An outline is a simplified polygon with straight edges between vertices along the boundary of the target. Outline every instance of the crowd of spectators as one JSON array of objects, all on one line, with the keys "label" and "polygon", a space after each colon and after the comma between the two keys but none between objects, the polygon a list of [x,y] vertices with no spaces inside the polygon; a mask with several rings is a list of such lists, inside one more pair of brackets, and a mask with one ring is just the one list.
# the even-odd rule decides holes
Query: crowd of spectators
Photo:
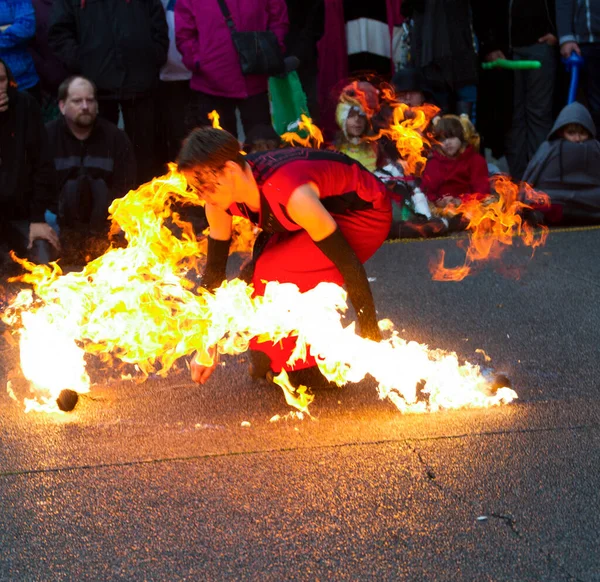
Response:
[{"label": "crowd of spectators", "polygon": [[[456,207],[465,196],[489,196],[491,175],[501,171],[551,193],[551,208],[541,208],[536,218],[549,223],[600,221],[596,157],[600,156],[596,133],[600,111],[600,0],[501,0],[489,6],[469,0],[384,0],[365,6],[342,0],[0,0],[0,238],[4,245],[41,263],[55,259],[72,234],[77,239],[107,235],[108,207],[115,198],[163,173],[175,158],[183,139],[195,126],[212,124],[208,113],[218,111],[222,127],[237,136],[247,150],[279,147],[282,142],[273,127],[268,75],[243,74],[231,31],[272,31],[280,47],[282,62],[279,78],[296,73],[304,90],[309,115],[324,132],[327,147],[341,150],[390,183],[403,182],[396,223],[437,222],[429,229],[413,229],[418,235],[447,233],[448,222],[439,211],[450,199]],[[394,88],[396,100],[412,108],[429,102],[440,109],[428,132],[432,145],[423,174],[410,176],[384,140],[375,142],[383,109],[382,87]],[[351,89],[355,82],[366,97],[357,101]],[[531,65],[526,69],[514,68],[522,60]],[[571,75],[577,75],[579,86],[570,86]]]}]

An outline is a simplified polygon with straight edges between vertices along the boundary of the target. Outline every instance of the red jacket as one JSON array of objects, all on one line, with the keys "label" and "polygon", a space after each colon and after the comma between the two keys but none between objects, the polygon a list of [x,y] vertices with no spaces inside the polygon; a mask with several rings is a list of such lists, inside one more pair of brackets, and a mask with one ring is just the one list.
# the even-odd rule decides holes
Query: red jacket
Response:
[{"label": "red jacket", "polygon": [[433,156],[427,161],[423,175],[421,187],[430,200],[434,201],[446,196],[461,197],[474,194],[485,195],[490,193],[490,186],[487,163],[484,157],[469,146],[456,158],[450,158],[435,150]]}]

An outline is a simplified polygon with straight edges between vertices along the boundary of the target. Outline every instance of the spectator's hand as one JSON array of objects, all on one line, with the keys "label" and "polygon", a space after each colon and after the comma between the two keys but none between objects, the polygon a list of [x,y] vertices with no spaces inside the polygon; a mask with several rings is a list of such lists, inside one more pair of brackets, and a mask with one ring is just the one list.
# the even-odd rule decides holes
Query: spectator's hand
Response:
[{"label": "spectator's hand", "polygon": [[581,51],[579,46],[575,41],[570,41],[561,45],[560,50],[561,56],[567,60],[573,52],[574,52],[581,57]]},{"label": "spectator's hand", "polygon": [[278,77],[283,78],[289,73],[298,69],[301,63],[298,57],[292,55],[284,58],[284,71]]},{"label": "spectator's hand", "polygon": [[203,385],[210,377],[214,371],[218,363],[218,357],[214,347],[209,350],[213,359],[213,364],[210,366],[205,366],[197,362],[195,353],[193,356],[190,367],[192,381]]},{"label": "spectator's hand", "polygon": [[0,112],[4,112],[8,110],[9,103],[9,99],[7,93],[5,92],[1,92],[0,95]]},{"label": "spectator's hand", "polygon": [[543,36],[538,39],[538,43],[543,44],[547,44],[550,46],[554,46],[558,43],[558,39],[555,35],[551,33],[547,33],[547,34]]},{"label": "spectator's hand", "polygon": [[484,59],[487,62],[492,62],[501,59],[506,59],[506,57],[503,52],[503,51],[499,50],[495,50],[487,54]]},{"label": "spectator's hand", "polygon": [[33,242],[37,239],[43,239],[50,243],[56,250],[60,251],[60,243],[58,235],[52,228],[52,227],[45,222],[39,222],[35,223],[31,222],[29,230],[29,238],[28,249],[33,248]]}]

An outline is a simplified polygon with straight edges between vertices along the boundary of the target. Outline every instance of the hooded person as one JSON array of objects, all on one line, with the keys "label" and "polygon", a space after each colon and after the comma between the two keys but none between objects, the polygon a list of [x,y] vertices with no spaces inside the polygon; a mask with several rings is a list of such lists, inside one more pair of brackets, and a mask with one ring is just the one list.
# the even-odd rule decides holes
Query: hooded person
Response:
[{"label": "hooded person", "polygon": [[561,110],[550,132],[546,141],[542,143],[528,165],[522,181],[549,195],[551,207],[542,209],[548,224],[569,223],[600,223],[600,144],[596,138],[596,128],[589,110],[581,103],[573,102]]},{"label": "hooded person", "polygon": [[34,98],[26,92],[18,91],[9,66],[0,58],[0,241],[20,256],[24,256],[37,263],[46,263],[56,258],[59,247],[58,235],[45,221],[46,210],[57,211],[57,194],[55,184],[55,172],[40,108]]},{"label": "hooded person", "polygon": [[354,81],[342,90],[336,109],[336,122],[340,129],[336,142],[335,148],[360,163],[371,172],[376,171],[378,159],[378,148],[376,142],[372,140],[364,139],[373,134],[371,119],[379,110],[379,92],[372,84],[362,81]]}]

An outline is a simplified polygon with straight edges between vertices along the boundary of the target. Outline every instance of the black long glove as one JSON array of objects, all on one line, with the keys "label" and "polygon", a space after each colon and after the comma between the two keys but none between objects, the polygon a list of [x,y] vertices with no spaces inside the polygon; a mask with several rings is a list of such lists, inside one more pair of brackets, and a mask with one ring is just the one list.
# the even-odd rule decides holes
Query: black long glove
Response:
[{"label": "black long glove", "polygon": [[227,262],[231,240],[223,241],[212,239],[209,235],[208,239],[207,260],[205,270],[202,279],[202,286],[212,292],[221,285],[226,278],[226,270]]},{"label": "black long glove", "polygon": [[333,233],[324,239],[314,244],[335,264],[342,274],[347,290],[348,295],[357,314],[360,336],[377,341],[381,341],[381,333],[378,327],[373,297],[364,267],[338,227]]}]

